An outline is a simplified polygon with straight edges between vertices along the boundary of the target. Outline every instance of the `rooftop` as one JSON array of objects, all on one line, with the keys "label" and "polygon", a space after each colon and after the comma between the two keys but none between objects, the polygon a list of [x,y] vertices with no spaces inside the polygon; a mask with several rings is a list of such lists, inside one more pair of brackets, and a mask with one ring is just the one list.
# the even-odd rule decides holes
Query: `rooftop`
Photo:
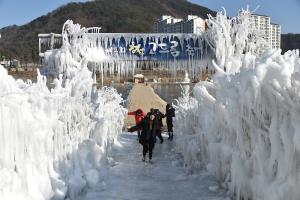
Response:
[{"label": "rooftop", "polygon": [[267,17],[271,17],[266,15],[260,14],[251,14],[254,16],[258,16]]}]

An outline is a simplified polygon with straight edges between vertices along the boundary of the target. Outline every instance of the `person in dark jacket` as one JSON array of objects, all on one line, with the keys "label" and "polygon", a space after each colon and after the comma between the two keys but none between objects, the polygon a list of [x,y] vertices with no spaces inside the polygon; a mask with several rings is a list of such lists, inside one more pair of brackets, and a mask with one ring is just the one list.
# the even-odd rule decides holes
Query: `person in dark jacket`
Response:
[{"label": "person in dark jacket", "polygon": [[162,132],[163,124],[162,120],[164,117],[163,113],[160,112],[159,109],[154,109],[155,120],[156,118],[157,122],[156,121],[157,125],[156,135],[160,140],[161,145],[163,142]]},{"label": "person in dark jacket", "polygon": [[142,119],[142,120],[139,124],[133,127],[128,130],[130,132],[132,132],[138,129],[141,129],[141,135],[139,139],[140,144],[144,145],[143,146],[143,159],[141,160],[145,161],[145,158],[148,151],[149,153],[149,160],[151,163],[152,157],[152,151],[154,147],[154,140],[156,135],[157,125],[157,120],[155,119],[155,115],[150,112]]},{"label": "person in dark jacket", "polygon": [[166,107],[166,114],[163,116],[166,117],[166,120],[168,132],[169,137],[168,139],[172,141],[173,137],[173,117],[175,117],[175,109],[169,104],[167,104]]}]

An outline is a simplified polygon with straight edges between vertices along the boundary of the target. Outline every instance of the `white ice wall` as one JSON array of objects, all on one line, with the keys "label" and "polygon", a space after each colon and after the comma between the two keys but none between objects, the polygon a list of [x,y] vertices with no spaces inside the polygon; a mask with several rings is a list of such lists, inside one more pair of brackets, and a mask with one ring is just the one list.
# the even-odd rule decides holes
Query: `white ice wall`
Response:
[{"label": "white ice wall", "polygon": [[203,163],[206,168],[221,180],[230,190],[236,194],[236,199],[240,199],[241,196],[255,200],[295,200],[300,198],[299,186],[300,182],[300,128],[299,124],[300,114],[300,75],[299,70],[300,64],[299,51],[290,51],[281,56],[279,51],[271,51],[256,59],[250,54],[246,54],[242,60],[243,65],[239,73],[233,75],[227,74],[216,74],[212,82],[199,82],[193,90],[195,99],[187,96],[179,101],[176,114],[175,127],[177,138],[176,143],[178,151],[182,152],[190,170],[197,170]]},{"label": "white ice wall", "polygon": [[101,179],[99,172],[106,161],[106,152],[117,136],[121,132],[125,111],[120,105],[122,99],[114,89],[104,88],[98,91],[92,88],[93,79],[86,67],[73,72],[73,77],[64,81],[55,79],[56,87],[50,91],[47,87],[45,78],[39,75],[37,83],[26,83],[22,81],[13,79],[1,65],[0,67],[0,183],[0,200],[7,200],[39,200],[52,198],[57,199],[64,199],[66,195],[71,198],[87,186],[95,183]]},{"label": "white ice wall", "polygon": [[217,177],[236,195],[236,199],[271,200],[297,200],[300,196],[299,188],[300,180],[300,132],[299,128],[300,110],[300,75],[299,71],[300,65],[299,51],[290,51],[281,56],[281,50],[266,51],[262,56],[260,52],[263,43],[260,39],[260,34],[251,25],[249,18],[251,13],[248,9],[241,11],[237,17],[231,18],[226,17],[226,11],[220,12],[214,17],[210,16],[207,20],[208,28],[205,36],[208,43],[217,55],[212,62],[216,70],[211,82],[199,82],[193,90],[194,98],[189,97],[187,91],[178,101],[176,107],[175,129],[177,137],[176,144],[177,150],[183,154],[185,163],[191,171],[196,170],[204,165],[209,171]]}]

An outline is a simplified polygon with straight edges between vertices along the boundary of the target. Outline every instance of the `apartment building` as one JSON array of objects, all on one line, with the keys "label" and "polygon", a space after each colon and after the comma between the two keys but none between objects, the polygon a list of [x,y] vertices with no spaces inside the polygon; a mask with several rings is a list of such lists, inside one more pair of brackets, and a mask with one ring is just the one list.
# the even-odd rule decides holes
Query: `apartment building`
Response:
[{"label": "apartment building", "polygon": [[175,18],[171,16],[163,15],[159,20],[154,23],[154,32],[157,33],[189,33],[200,34],[205,31],[205,20],[195,15],[188,15],[185,19]]},{"label": "apartment building", "polygon": [[281,46],[281,26],[277,24],[271,23],[270,30],[271,28],[270,40],[271,38],[271,48],[274,49],[279,49]]},{"label": "apartment building", "polygon": [[266,40],[267,44],[267,48],[275,49],[280,48],[281,29],[280,25],[271,23],[271,19],[269,16],[263,15],[253,14],[252,13],[251,18],[252,23],[256,29],[261,31],[263,34],[263,38]]}]

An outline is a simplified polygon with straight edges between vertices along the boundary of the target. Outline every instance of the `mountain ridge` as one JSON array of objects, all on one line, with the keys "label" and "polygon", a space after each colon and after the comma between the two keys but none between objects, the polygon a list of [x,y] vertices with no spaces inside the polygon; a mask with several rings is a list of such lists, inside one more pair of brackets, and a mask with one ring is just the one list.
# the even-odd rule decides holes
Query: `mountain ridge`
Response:
[{"label": "mountain ridge", "polygon": [[282,34],[281,37],[281,48],[283,52],[285,52],[289,50],[298,49],[300,50],[300,34],[295,34],[289,33],[287,34]]}]

